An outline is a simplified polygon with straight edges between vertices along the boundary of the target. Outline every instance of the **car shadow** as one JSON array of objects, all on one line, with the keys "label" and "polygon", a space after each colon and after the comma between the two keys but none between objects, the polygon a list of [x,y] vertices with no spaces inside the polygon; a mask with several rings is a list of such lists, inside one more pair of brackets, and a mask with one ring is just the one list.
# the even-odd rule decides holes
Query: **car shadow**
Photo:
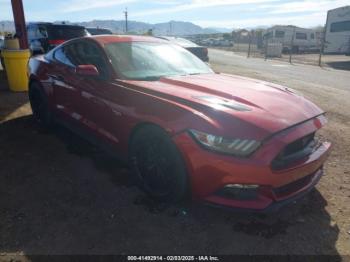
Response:
[{"label": "car shadow", "polygon": [[339,255],[335,246],[339,233],[339,227],[334,224],[326,208],[327,202],[320,193],[316,190],[305,198],[275,213],[265,214],[239,213],[211,207],[195,202],[189,202],[179,205],[164,205],[151,200],[132,185],[127,167],[123,163],[108,155],[61,127],[57,127],[54,132],[49,133],[41,129],[33,120],[31,116],[24,116],[0,124],[0,144],[2,149],[0,153],[0,253],[6,254],[10,253],[23,254],[29,261],[38,261],[37,255],[74,254],[204,254],[277,254],[300,255],[321,254]]},{"label": "car shadow", "polygon": [[0,92],[1,101],[0,106],[0,123],[3,121],[7,120],[7,118],[14,117],[22,116],[24,113],[24,111],[31,112],[29,108],[28,95],[26,92],[22,92],[16,93],[10,92],[7,88],[3,88],[3,86],[1,80],[0,81],[0,87],[1,85]]}]

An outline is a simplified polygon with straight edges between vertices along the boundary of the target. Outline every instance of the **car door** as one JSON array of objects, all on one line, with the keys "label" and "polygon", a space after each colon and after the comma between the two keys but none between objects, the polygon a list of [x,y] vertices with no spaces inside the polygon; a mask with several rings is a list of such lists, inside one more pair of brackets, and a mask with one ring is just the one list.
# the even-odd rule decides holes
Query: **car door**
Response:
[{"label": "car door", "polygon": [[118,143],[118,139],[116,135],[117,125],[114,120],[117,113],[114,109],[116,96],[115,88],[112,84],[109,77],[109,71],[103,51],[94,42],[87,40],[82,40],[80,41],[76,41],[68,52],[68,56],[73,58],[70,60],[74,60],[75,66],[82,65],[95,65],[99,72],[99,76],[81,76],[77,74],[73,74],[71,77],[71,85],[75,88],[79,90],[79,104],[81,116],[81,122],[89,132],[93,132],[97,137],[101,138],[105,141],[114,143]]},{"label": "car door", "polygon": [[79,102],[80,98],[80,90],[74,84],[74,78],[75,66],[73,62],[67,57],[67,50],[69,50],[70,44],[67,44],[55,50],[53,54],[53,61],[50,68],[49,73],[49,78],[51,83],[53,87],[53,92],[55,104],[55,110],[59,116],[66,120],[73,122],[77,122],[81,121],[81,111]]}]

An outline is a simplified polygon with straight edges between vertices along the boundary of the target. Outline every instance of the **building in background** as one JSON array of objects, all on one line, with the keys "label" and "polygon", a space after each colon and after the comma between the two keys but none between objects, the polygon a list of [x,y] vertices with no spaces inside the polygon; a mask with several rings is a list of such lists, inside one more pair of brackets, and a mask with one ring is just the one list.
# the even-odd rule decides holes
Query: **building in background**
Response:
[{"label": "building in background", "polygon": [[283,25],[277,25],[267,29],[264,34],[264,38],[265,42],[272,43],[281,43],[284,52],[288,52],[291,51],[295,53],[304,52],[314,51],[319,50],[320,46],[319,46],[316,34],[316,30],[303,28],[298,27],[290,25],[285,26]]},{"label": "building in background", "polygon": [[328,11],[327,18],[325,34],[325,45],[324,52],[332,54],[345,54],[350,55],[350,6],[345,6]]}]

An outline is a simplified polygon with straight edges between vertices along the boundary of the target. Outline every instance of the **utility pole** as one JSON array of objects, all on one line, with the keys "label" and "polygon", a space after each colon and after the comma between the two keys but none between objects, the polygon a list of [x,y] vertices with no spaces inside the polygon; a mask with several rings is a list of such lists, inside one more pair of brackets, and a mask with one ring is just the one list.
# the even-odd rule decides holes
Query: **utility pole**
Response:
[{"label": "utility pole", "polygon": [[264,59],[266,62],[267,58],[268,46],[269,33],[267,33],[265,37],[265,49],[264,47],[265,51],[265,55]]},{"label": "utility pole", "polygon": [[[322,64],[322,55],[323,55],[326,42],[326,32],[328,24],[329,20],[328,22],[329,16],[327,11],[327,13],[326,24],[324,26],[321,37],[321,41],[320,45],[321,43],[319,58],[318,64],[321,68]],[[350,42],[350,39],[349,40]]]},{"label": "utility pole", "polygon": [[251,57],[250,56],[251,48],[252,36],[252,32],[247,33],[249,34],[249,42],[248,49],[247,58]]},{"label": "utility pole", "polygon": [[321,43],[319,55],[318,66],[320,66],[321,68],[322,64],[322,56],[324,51],[325,41],[326,28],[327,24],[326,26],[325,24],[324,29],[322,32],[321,39],[320,38],[321,42]]},{"label": "utility pole", "polygon": [[289,55],[289,62],[291,65],[292,61],[292,54],[294,43],[294,39],[296,32],[296,28],[294,25],[293,32],[293,33],[290,46]]},{"label": "utility pole", "polygon": [[128,12],[127,7],[124,12],[125,16],[125,31],[127,34],[128,30]]}]

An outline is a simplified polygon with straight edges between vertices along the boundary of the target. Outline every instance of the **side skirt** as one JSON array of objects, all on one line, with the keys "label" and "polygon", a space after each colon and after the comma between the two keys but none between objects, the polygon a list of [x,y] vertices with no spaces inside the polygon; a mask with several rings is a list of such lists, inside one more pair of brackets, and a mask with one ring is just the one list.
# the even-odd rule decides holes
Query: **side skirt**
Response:
[{"label": "side skirt", "polygon": [[123,156],[116,148],[112,143],[113,142],[109,143],[101,138],[96,137],[96,135],[95,135],[84,128],[76,124],[66,121],[63,120],[55,114],[55,124],[61,125],[80,137],[82,138],[91,144],[101,149],[105,152],[112,157],[113,157],[126,164],[127,164],[127,157]]}]

